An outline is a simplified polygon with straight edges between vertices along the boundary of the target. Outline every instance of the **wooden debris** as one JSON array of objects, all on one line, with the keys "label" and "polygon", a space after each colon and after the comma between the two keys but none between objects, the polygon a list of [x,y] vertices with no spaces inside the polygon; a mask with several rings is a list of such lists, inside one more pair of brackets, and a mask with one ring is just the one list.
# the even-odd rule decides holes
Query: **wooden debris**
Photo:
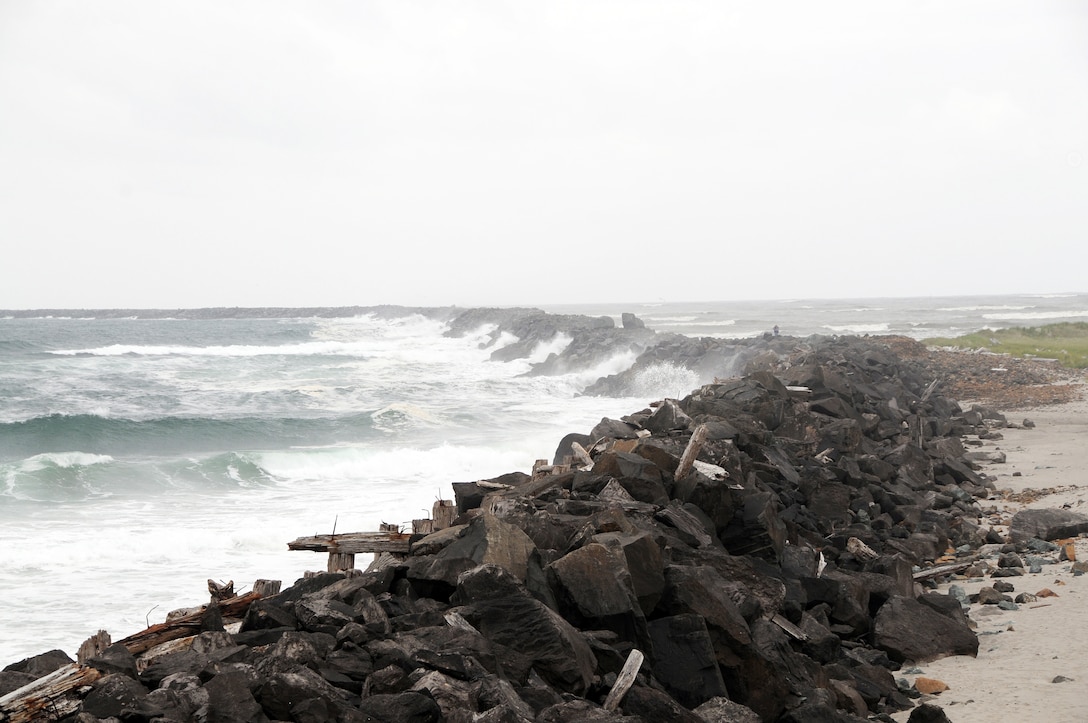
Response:
[{"label": "wooden debris", "polygon": [[451,527],[457,516],[457,508],[455,500],[444,500],[440,499],[435,502],[432,508],[433,531],[437,531]]},{"label": "wooden debris", "polygon": [[80,703],[78,699],[67,697],[67,693],[93,683],[102,675],[97,669],[85,666],[78,663],[70,663],[0,698],[0,719],[6,723],[28,723],[32,721],[59,720],[78,711]]},{"label": "wooden debris", "polygon": [[91,658],[98,656],[112,644],[111,638],[108,632],[104,630],[99,630],[96,634],[82,643],[77,652],[77,662],[82,664]]},{"label": "wooden debris", "polygon": [[974,563],[970,562],[963,562],[954,564],[944,565],[916,572],[912,576],[914,581],[920,581],[944,575],[953,574],[969,568]]},{"label": "wooden debris", "polygon": [[352,553],[334,552],[330,552],[327,565],[327,572],[334,573],[354,569],[355,565],[355,555]]},{"label": "wooden debris", "polygon": [[806,641],[810,638],[806,633],[780,614],[775,614],[770,620],[790,636],[799,641]]},{"label": "wooden debris", "polygon": [[879,554],[857,537],[850,537],[847,542],[846,550],[860,560],[873,560],[879,557]]},{"label": "wooden debris", "polygon": [[353,554],[387,552],[401,554],[408,554],[411,535],[399,532],[399,525],[396,531],[365,532],[318,535],[297,538],[295,541],[288,543],[288,550]]},{"label": "wooden debris", "polygon": [[263,597],[269,597],[277,594],[281,591],[282,581],[278,580],[258,579],[254,581],[252,591]]},{"label": "wooden debris", "polygon": [[455,628],[479,635],[479,631],[461,615],[456,612],[450,611],[443,616],[449,626]]},{"label": "wooden debris", "polygon": [[635,681],[644,659],[644,654],[637,649],[632,649],[602,707],[608,711],[614,711]]},{"label": "wooden debris", "polygon": [[587,468],[592,468],[594,462],[586,449],[575,440],[571,445],[572,450],[577,461]]},{"label": "wooden debris", "polygon": [[211,596],[211,601],[216,602],[235,597],[234,584],[233,580],[226,583],[216,583],[213,579],[208,579],[207,582],[209,592]]},{"label": "wooden debris", "polygon": [[700,452],[708,434],[708,427],[704,424],[700,424],[693,432],[687,446],[684,451],[674,476],[675,481],[681,481],[687,477],[693,469],[695,460]]},{"label": "wooden debris", "polygon": [[[200,632],[204,609],[160,624],[151,626],[143,631],[127,637],[119,641],[134,655],[142,653],[159,644]],[[255,591],[217,603],[222,617],[242,617],[250,605],[261,597]]]}]

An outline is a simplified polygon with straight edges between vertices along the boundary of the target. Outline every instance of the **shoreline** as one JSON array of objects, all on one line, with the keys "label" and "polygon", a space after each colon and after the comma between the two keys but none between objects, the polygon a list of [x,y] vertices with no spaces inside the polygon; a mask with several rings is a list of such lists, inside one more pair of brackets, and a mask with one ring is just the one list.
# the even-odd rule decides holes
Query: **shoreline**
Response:
[{"label": "shoreline", "polygon": [[[913,683],[919,677],[934,678],[949,686],[946,691],[919,699],[942,707],[953,723],[987,723],[995,719],[1022,720],[1046,720],[1052,723],[1076,723],[1088,717],[1088,660],[1083,653],[1088,644],[1088,575],[1071,573],[1072,562],[1062,561],[1044,565],[1041,572],[1006,579],[1016,588],[1010,595],[1051,590],[1057,595],[1020,605],[1018,610],[1000,610],[993,606],[972,604],[967,614],[975,623],[980,645],[977,659],[966,656],[947,657],[895,674]],[[1019,509],[1063,508],[1088,514],[1088,400],[1083,398],[1057,405],[1020,409],[1005,413],[1012,427],[1000,430],[1003,439],[984,442],[981,450],[1006,452],[1006,463],[984,465],[983,472],[993,477],[999,496],[983,506],[997,512],[989,518],[994,522],[1006,522]],[[937,590],[946,594],[952,585],[959,585],[970,595],[995,582],[990,577],[969,579],[958,576],[941,584]],[[1088,538],[1075,539],[1076,560],[1088,560]],[[908,721],[910,710],[891,716],[897,721]],[[1023,419],[1029,419],[1037,426],[1025,429]],[[1006,525],[994,524],[998,532],[1007,530]]]}]

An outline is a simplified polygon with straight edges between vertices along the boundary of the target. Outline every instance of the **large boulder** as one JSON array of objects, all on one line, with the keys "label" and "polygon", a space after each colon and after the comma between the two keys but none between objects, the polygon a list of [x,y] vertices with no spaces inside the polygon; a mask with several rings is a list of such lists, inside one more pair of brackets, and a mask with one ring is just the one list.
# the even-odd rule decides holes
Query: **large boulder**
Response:
[{"label": "large boulder", "polygon": [[649,630],[653,643],[653,673],[671,695],[688,708],[693,708],[716,696],[728,697],[728,693],[718,665],[713,645],[704,619],[697,614],[685,614],[660,618],[649,623]]},{"label": "large boulder", "polygon": [[569,553],[547,567],[547,571],[555,589],[560,612],[575,624],[586,629],[602,628],[616,632],[624,639],[640,646],[646,646],[645,619],[623,551],[617,543],[615,547],[593,542]]},{"label": "large boulder", "polygon": [[463,618],[493,644],[512,651],[526,660],[547,683],[582,695],[591,684],[596,668],[596,660],[588,643],[579,630],[532,596],[511,573],[498,566],[484,565],[466,572],[460,579],[457,592],[451,599],[456,605],[463,600],[468,603],[450,610]]},{"label": "large boulder", "polygon": [[1076,536],[1088,531],[1088,516],[1063,509],[1026,509],[1018,512],[1012,518],[1009,529],[1010,537],[1014,543],[1036,538],[1049,541]]},{"label": "large boulder", "polygon": [[953,655],[977,655],[979,643],[975,634],[964,622],[949,617],[914,599],[894,595],[879,609],[874,620],[873,640],[874,646],[886,652],[891,659],[897,662],[912,662],[918,664]]},{"label": "large boulder", "polygon": [[593,541],[621,551],[623,555],[635,595],[644,614],[650,615],[658,603],[665,586],[663,552],[650,533],[643,531],[634,533],[608,532],[595,535]]},{"label": "large boulder", "polygon": [[[537,548],[531,538],[519,528],[490,514],[482,514],[474,519],[457,539],[444,547],[436,554],[411,558],[408,563],[407,578],[420,592],[440,599],[447,598],[456,586],[459,575],[480,565],[496,565],[507,570],[523,583],[528,580],[531,572],[539,571],[538,563],[532,559]],[[531,566],[537,566],[536,570],[531,571]]]}]

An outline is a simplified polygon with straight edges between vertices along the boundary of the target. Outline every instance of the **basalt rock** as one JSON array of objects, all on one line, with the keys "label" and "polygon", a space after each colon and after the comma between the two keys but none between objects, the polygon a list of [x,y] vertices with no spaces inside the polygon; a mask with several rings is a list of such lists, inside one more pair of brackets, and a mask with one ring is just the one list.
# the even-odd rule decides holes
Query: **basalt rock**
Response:
[{"label": "basalt rock", "polygon": [[952,655],[977,655],[979,644],[978,639],[966,624],[935,610],[931,607],[911,598],[893,597],[880,608],[875,618],[873,636],[875,646],[887,652],[891,659],[898,662],[923,663]]},{"label": "basalt rock", "polygon": [[1088,532],[1088,516],[1067,510],[1059,509],[1024,509],[1014,515],[1010,524],[1009,533],[1013,542],[1021,542],[1034,538],[1048,541],[1077,536],[1084,532]]}]

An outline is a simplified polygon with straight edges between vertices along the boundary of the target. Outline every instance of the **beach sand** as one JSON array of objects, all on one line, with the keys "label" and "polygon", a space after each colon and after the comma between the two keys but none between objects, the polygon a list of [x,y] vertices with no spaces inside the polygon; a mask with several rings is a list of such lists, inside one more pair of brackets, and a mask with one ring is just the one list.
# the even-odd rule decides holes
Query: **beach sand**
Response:
[{"label": "beach sand", "polygon": [[[1058,562],[1056,553],[1048,556],[1056,562],[1043,565],[1042,572],[1004,579],[1015,586],[1012,598],[1023,592],[1037,594],[1047,588],[1057,594],[1020,605],[1018,610],[1004,611],[993,605],[972,604],[967,614],[976,623],[980,646],[977,658],[958,655],[899,671],[895,676],[913,682],[920,676],[942,680],[950,689],[920,700],[940,705],[953,723],[1011,722],[1082,723],[1088,720],[1088,575],[1073,575],[1070,561]],[[1088,403],[1084,399],[1064,404],[1005,413],[1010,424],[1021,425],[1028,418],[1036,427],[1000,429],[1003,439],[985,442],[979,449],[1005,451],[1006,463],[985,465],[982,472],[994,478],[997,490],[1009,490],[1012,494],[982,502],[983,509],[997,512],[988,518],[996,523],[1005,522],[1020,508],[1063,508],[1088,515]],[[951,583],[962,586],[969,595],[997,581],[989,576],[975,579],[957,578],[940,585],[940,591],[946,593]],[[1076,560],[1088,561],[1088,538],[1075,539]],[[910,710],[894,715],[896,721],[907,721]]]}]

